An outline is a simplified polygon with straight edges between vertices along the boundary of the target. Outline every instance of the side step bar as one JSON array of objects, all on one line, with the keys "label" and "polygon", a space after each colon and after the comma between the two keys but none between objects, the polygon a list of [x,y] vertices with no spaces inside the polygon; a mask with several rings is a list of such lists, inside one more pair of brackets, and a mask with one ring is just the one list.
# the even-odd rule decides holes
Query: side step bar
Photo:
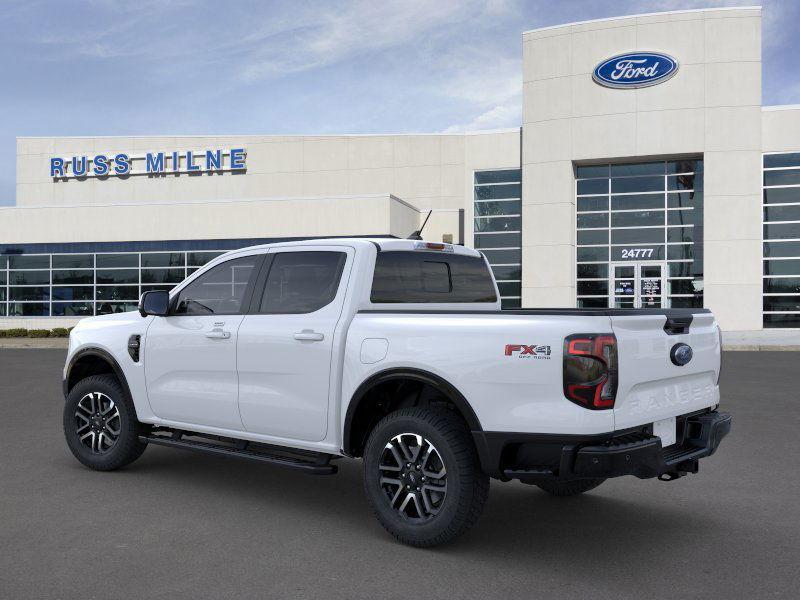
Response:
[{"label": "side step bar", "polygon": [[[236,445],[228,445],[188,439],[182,439],[184,432],[174,431],[168,436],[151,433],[139,436],[140,441],[163,446],[196,451],[219,456],[225,456],[245,459],[302,471],[309,474],[322,475],[329,475],[337,473],[338,467],[330,463],[334,456],[327,454],[281,449],[260,444],[255,444],[242,440],[230,440]],[[252,444],[256,449],[248,449]],[[185,435],[193,435],[187,431]]]}]

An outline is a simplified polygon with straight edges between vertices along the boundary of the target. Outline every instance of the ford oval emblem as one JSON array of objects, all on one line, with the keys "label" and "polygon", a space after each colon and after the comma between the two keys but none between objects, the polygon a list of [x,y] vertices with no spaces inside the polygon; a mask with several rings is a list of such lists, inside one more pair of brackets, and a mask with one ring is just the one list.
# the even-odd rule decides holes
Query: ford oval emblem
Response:
[{"label": "ford oval emblem", "polygon": [[673,364],[677,366],[683,366],[689,363],[693,356],[693,351],[691,347],[684,343],[678,343],[673,346],[670,352],[670,358]]},{"label": "ford oval emblem", "polygon": [[678,62],[667,54],[652,52],[635,52],[618,55],[608,59],[596,66],[593,73],[593,80],[603,86],[613,88],[638,88],[650,86],[663,82],[675,75],[678,69]]}]

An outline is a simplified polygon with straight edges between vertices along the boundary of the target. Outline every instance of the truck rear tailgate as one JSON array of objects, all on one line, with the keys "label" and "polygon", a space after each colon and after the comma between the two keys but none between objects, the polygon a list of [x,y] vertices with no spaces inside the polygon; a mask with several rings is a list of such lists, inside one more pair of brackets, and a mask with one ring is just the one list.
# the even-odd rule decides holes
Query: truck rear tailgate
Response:
[{"label": "truck rear tailgate", "polygon": [[[691,321],[682,333],[673,333],[682,330],[681,325],[671,328],[672,334],[664,330],[670,315],[668,309],[660,314],[611,315],[612,329],[617,338],[619,362],[619,383],[614,409],[615,429],[620,430],[654,422],[715,406],[719,401],[718,380],[721,352],[718,328],[713,313],[701,312],[691,315]],[[692,348],[692,359],[682,367],[674,364],[670,356],[674,345],[683,343]]]}]

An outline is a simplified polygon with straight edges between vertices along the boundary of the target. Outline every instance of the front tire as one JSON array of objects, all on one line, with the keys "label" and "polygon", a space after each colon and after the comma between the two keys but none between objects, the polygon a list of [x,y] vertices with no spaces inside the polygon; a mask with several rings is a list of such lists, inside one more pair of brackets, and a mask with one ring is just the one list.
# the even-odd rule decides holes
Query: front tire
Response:
[{"label": "front tire", "polygon": [[84,465],[94,470],[107,471],[118,469],[135,461],[144,451],[147,445],[139,440],[141,425],[138,421],[132,401],[122,387],[116,377],[109,375],[94,375],[79,381],[68,394],[64,409],[63,424],[66,442],[73,455]]},{"label": "front tire", "polygon": [[400,542],[417,547],[430,547],[451,541],[474,526],[482,512],[489,492],[489,478],[482,472],[472,439],[463,421],[449,411],[408,408],[391,413],[379,422],[370,434],[364,453],[364,484],[367,498],[383,527]]},{"label": "front tire", "polygon": [[584,479],[568,481],[543,481],[535,484],[541,489],[552,495],[559,497],[566,497],[581,494],[597,487],[606,480],[603,478],[594,478],[592,479]]}]

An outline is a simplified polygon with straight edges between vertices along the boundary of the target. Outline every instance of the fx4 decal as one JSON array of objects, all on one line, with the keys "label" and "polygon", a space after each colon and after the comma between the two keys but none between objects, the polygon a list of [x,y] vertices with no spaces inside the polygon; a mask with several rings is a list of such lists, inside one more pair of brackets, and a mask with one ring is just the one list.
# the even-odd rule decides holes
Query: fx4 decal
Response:
[{"label": "fx4 decal", "polygon": [[545,345],[507,344],[505,347],[505,356],[515,356],[522,358],[544,359],[549,360],[551,353],[551,346]]}]

